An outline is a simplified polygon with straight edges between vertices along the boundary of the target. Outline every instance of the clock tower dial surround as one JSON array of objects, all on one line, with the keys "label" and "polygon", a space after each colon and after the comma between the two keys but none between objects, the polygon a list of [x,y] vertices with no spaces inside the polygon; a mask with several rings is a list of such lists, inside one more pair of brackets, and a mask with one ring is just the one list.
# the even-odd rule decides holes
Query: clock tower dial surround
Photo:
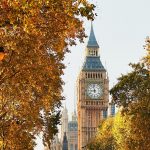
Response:
[{"label": "clock tower dial surround", "polygon": [[86,92],[88,97],[92,99],[98,99],[102,96],[103,92],[102,85],[97,83],[90,83],[87,87],[87,88]]},{"label": "clock tower dial surround", "polygon": [[83,64],[83,66],[79,74],[77,81],[77,101],[78,121],[78,150],[82,150],[88,143],[91,139],[91,138],[95,136],[98,127],[100,122],[103,118],[103,111],[107,111],[108,107],[109,95],[109,81],[106,70],[102,64],[100,59],[99,52],[99,46],[96,40],[93,29],[93,27],[91,24],[91,31],[86,49],[86,53],[85,60]]}]

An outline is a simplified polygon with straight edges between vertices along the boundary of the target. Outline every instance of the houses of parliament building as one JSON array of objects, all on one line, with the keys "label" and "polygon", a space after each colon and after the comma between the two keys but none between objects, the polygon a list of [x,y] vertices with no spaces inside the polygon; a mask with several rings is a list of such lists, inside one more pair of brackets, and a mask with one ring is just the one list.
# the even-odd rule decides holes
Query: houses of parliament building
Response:
[{"label": "houses of parliament building", "polygon": [[[88,42],[86,48],[86,54],[84,62],[78,77],[77,82],[77,102],[78,122],[78,150],[81,150],[86,149],[86,146],[91,139],[95,136],[96,132],[101,120],[107,117],[109,104],[109,80],[107,72],[102,63],[100,57],[100,49],[94,34],[93,26],[91,24],[91,30]],[[111,110],[111,115],[113,115],[114,111],[115,110]],[[111,107],[111,109],[114,108],[115,107]]]},{"label": "houses of parliament building", "polygon": [[[72,121],[68,122],[68,117],[67,110],[65,107],[62,116],[61,135],[61,139],[59,142],[61,146],[59,148],[61,149],[52,148],[52,150],[85,150],[88,143],[95,135],[98,127],[101,120],[105,118],[109,115],[114,115],[115,113],[115,106],[113,105],[109,105],[109,79],[108,74],[101,61],[100,56],[100,50],[99,43],[98,45],[94,32],[92,24],[90,34],[87,45],[85,49],[85,59],[77,79],[77,116],[75,111],[72,117]],[[56,142],[54,146],[58,145],[56,144]]]}]

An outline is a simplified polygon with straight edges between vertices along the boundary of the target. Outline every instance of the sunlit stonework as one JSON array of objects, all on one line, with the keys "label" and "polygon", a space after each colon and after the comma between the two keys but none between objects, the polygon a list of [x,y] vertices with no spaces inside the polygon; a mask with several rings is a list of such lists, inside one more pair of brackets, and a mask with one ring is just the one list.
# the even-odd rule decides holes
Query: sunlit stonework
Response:
[{"label": "sunlit stonework", "polygon": [[99,46],[96,40],[93,29],[93,26],[91,26],[91,31],[86,49],[86,54],[84,63],[77,80],[77,95],[78,100],[77,104],[78,114],[78,150],[82,150],[87,148],[85,147],[92,137],[94,137],[98,126],[103,118],[107,117],[108,106],[109,98],[109,81],[106,70],[101,62],[99,52]]}]

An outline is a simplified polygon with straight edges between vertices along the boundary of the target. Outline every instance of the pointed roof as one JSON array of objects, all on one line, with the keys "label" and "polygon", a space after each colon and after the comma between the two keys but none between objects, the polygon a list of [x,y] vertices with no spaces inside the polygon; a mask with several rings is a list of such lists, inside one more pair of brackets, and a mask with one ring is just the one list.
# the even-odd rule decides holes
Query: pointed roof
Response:
[{"label": "pointed roof", "polygon": [[66,106],[66,102],[63,110],[63,113],[68,113],[67,107]]},{"label": "pointed roof", "polygon": [[63,120],[64,118],[68,118],[68,111],[66,105],[66,103],[62,111],[62,116]]},{"label": "pointed roof", "polygon": [[63,141],[63,142],[67,143],[68,142],[66,132],[64,132]]},{"label": "pointed roof", "polygon": [[82,69],[84,71],[106,71],[103,65],[102,64],[101,59],[100,61],[100,57],[97,57],[87,56],[85,59]]},{"label": "pointed roof", "polygon": [[63,145],[62,150],[68,150],[68,142],[66,134],[66,132],[64,132],[63,143]]},{"label": "pointed roof", "polygon": [[88,42],[87,47],[92,47],[99,48],[99,46],[96,40],[96,38],[94,32],[92,22],[91,24],[91,29],[89,38]]},{"label": "pointed roof", "polygon": [[77,117],[76,112],[75,110],[74,113],[72,115],[72,121],[77,121]]}]

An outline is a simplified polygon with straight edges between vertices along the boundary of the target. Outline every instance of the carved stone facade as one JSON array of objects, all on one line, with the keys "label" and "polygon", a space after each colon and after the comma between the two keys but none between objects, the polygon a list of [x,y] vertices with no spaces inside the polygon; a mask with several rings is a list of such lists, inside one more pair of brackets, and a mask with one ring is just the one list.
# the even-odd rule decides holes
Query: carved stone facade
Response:
[{"label": "carved stone facade", "polygon": [[64,133],[66,133],[66,135],[68,143],[68,150],[78,150],[78,139],[77,141],[78,137],[78,131],[77,127],[78,129],[77,116],[75,109],[74,112],[72,115],[72,120],[70,121],[68,121],[68,111],[66,107],[65,107],[62,113],[61,124],[61,140],[62,138],[61,142],[63,146]]},{"label": "carved stone facade", "polygon": [[64,132],[64,134],[62,146],[62,150],[68,150],[68,140],[66,134],[66,132]]},{"label": "carved stone facade", "polygon": [[72,116],[72,119],[73,120],[69,121],[68,126],[68,150],[78,150],[77,144],[78,146],[78,139],[77,141],[78,137],[78,128],[77,117],[76,112],[75,110]]},{"label": "carved stone facade", "polygon": [[66,107],[66,105],[64,109],[63,109],[61,121],[61,144],[63,142],[64,134],[65,132],[67,137],[68,137],[68,111]]},{"label": "carved stone facade", "polygon": [[77,100],[78,120],[78,150],[83,150],[92,137],[94,137],[97,130],[97,128],[99,124],[102,119],[107,117],[108,104],[109,100],[109,81],[106,70],[105,69],[101,62],[99,54],[99,46],[96,40],[93,29],[93,26],[91,26],[91,31],[88,43],[86,49],[86,55],[84,63],[77,80]]}]

